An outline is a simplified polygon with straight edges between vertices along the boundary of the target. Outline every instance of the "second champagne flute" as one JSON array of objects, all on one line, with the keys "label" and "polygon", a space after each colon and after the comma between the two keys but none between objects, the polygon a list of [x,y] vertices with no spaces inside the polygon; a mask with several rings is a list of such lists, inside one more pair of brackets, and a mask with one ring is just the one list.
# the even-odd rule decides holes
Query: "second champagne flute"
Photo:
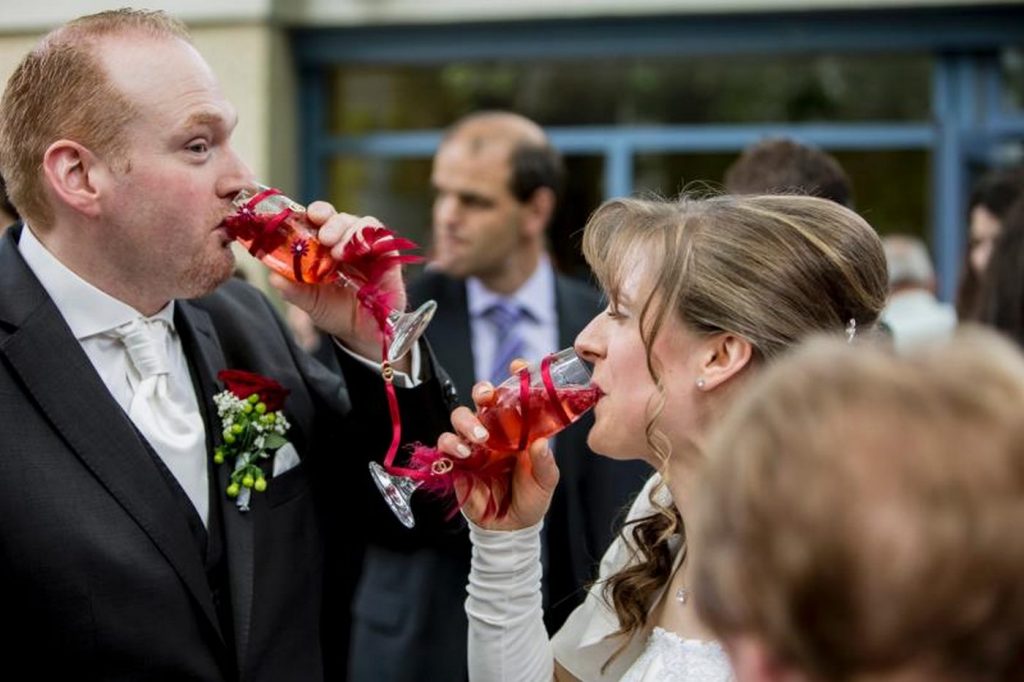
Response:
[{"label": "second champagne flute", "polygon": [[556,434],[577,420],[596,404],[601,395],[599,388],[593,385],[586,365],[571,347],[553,354],[511,376],[496,387],[494,401],[480,410],[477,417],[489,432],[486,444],[474,446],[467,459],[452,458],[434,448],[421,446],[415,449],[409,468],[383,467],[375,462],[369,463],[373,478],[389,506],[403,524],[410,529],[416,524],[409,504],[412,494],[421,487],[440,496],[453,496],[459,486],[465,491],[455,506],[460,507],[472,489],[482,486],[488,490],[489,502],[486,515],[501,517],[507,512],[508,494],[495,495],[496,489],[507,490],[514,466],[516,453],[525,450],[535,440]]}]

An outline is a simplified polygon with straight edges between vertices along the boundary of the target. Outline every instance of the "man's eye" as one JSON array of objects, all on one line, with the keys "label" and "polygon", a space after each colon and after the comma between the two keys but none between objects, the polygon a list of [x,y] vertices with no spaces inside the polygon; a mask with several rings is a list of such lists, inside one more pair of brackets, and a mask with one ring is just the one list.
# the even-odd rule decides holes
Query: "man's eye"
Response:
[{"label": "man's eye", "polygon": [[466,208],[477,209],[485,209],[490,207],[492,203],[490,200],[480,196],[470,195],[464,195],[460,198],[462,203]]},{"label": "man's eye", "polygon": [[189,144],[186,148],[193,153],[202,154],[207,152],[209,148],[208,144],[204,141],[198,141]]}]

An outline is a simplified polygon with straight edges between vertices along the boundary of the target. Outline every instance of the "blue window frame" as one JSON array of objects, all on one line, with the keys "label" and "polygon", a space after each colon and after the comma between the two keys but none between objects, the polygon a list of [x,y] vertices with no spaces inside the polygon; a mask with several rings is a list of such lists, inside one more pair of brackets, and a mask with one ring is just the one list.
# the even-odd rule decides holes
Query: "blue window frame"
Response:
[{"label": "blue window frame", "polygon": [[1008,6],[872,11],[832,11],[734,15],[645,17],[404,26],[379,26],[295,31],[292,45],[300,75],[301,194],[307,198],[325,196],[328,163],[339,157],[429,159],[441,138],[442,130],[381,130],[357,134],[333,133],[327,123],[328,72],[340,65],[437,65],[453,61],[591,59],[650,56],[824,53],[912,52],[932,54],[931,115],[927,120],[818,123],[765,122],[737,124],[555,126],[546,128],[554,143],[566,154],[599,156],[603,161],[603,192],[606,197],[633,192],[637,156],[652,153],[734,153],[765,136],[787,136],[837,152],[855,150],[925,150],[931,159],[930,231],[942,298],[953,297],[965,242],[965,200],[972,172],[1020,151],[1024,133],[1024,112],[1008,106],[1000,51],[1024,46],[1024,7]]}]

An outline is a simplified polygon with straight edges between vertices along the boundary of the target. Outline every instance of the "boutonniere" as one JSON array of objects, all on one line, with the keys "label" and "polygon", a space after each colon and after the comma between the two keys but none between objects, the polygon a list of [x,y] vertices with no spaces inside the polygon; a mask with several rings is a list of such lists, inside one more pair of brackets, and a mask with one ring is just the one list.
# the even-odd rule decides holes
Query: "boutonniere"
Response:
[{"label": "boutonniere", "polygon": [[238,370],[223,370],[217,376],[228,389],[215,395],[214,400],[222,425],[223,444],[217,448],[214,454],[215,464],[233,461],[233,468],[225,494],[236,500],[236,504],[241,511],[248,511],[252,492],[264,492],[268,484],[259,462],[289,442],[284,437],[290,425],[281,411],[289,391],[275,381],[257,374]]}]

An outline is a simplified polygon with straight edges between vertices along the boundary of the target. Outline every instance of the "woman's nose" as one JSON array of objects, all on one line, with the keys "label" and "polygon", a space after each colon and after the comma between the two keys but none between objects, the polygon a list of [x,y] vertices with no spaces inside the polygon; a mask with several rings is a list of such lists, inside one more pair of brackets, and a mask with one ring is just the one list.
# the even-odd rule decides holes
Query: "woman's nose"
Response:
[{"label": "woman's nose", "polygon": [[579,356],[588,362],[593,363],[597,358],[601,357],[601,347],[599,340],[598,328],[600,324],[600,320],[601,314],[597,314],[577,336],[574,343],[574,349]]}]

